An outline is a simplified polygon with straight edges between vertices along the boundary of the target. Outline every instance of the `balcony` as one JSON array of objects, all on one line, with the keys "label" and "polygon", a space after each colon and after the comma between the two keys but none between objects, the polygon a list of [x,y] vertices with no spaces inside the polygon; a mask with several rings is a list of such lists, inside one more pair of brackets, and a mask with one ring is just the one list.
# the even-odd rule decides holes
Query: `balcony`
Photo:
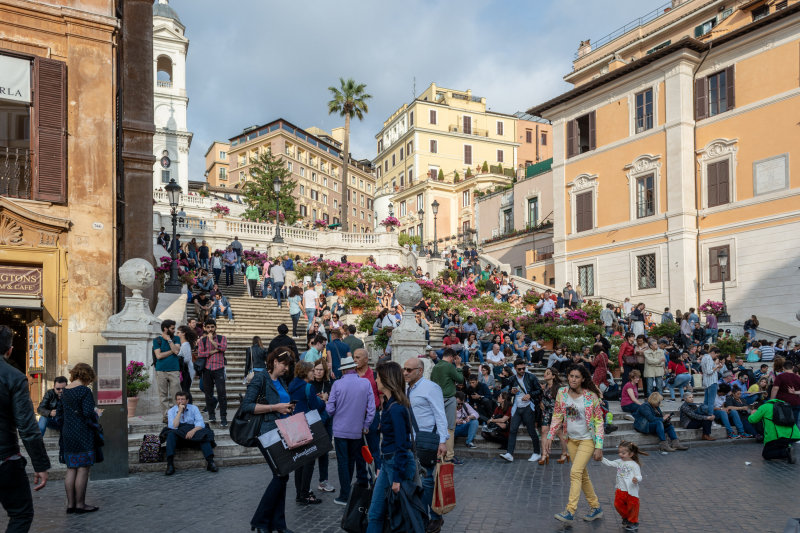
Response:
[{"label": "balcony", "polygon": [[20,148],[0,147],[0,196],[5,196],[24,199],[31,199],[32,195],[32,176],[31,155],[30,150]]},{"label": "balcony", "polygon": [[475,128],[470,128],[470,132],[464,132],[462,125],[453,124],[448,126],[448,131],[452,133],[459,133],[469,135],[484,137],[488,137],[488,130]]},{"label": "balcony", "polygon": [[172,81],[164,80],[156,80],[156,86],[160,88],[165,88],[169,89],[173,87],[173,83]]}]

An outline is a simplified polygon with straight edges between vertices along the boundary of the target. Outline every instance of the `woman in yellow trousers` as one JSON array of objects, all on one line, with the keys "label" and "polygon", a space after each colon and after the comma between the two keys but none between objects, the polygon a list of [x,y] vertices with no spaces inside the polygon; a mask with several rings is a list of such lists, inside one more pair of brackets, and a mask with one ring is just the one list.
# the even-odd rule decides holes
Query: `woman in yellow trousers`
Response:
[{"label": "woman in yellow trousers", "polygon": [[587,471],[588,461],[593,458],[596,462],[602,459],[604,431],[604,421],[599,399],[600,393],[586,368],[581,365],[570,368],[567,373],[568,386],[560,388],[557,394],[549,432],[543,444],[543,456],[548,457],[553,439],[565,427],[568,440],[567,447],[573,463],[570,474],[570,483],[569,500],[565,511],[554,516],[557,520],[568,523],[573,522],[582,490],[590,507],[589,513],[582,518],[586,521],[592,521],[602,517],[603,512]]}]

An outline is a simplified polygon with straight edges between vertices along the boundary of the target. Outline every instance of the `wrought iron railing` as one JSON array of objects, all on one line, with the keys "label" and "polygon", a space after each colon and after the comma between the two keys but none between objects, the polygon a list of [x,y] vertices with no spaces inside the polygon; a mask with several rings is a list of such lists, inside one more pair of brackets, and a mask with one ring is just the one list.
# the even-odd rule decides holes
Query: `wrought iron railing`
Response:
[{"label": "wrought iron railing", "polygon": [[29,149],[5,147],[0,147],[0,196],[6,196],[18,198],[29,199],[32,197],[32,177],[31,154]]}]

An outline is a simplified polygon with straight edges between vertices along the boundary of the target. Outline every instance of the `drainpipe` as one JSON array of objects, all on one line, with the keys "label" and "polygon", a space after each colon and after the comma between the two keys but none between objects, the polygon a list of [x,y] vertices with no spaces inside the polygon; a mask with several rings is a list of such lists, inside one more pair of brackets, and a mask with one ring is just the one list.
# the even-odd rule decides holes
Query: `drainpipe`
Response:
[{"label": "drainpipe", "polygon": [[[697,186],[696,177],[697,170],[695,170],[694,193],[695,191],[695,208],[696,230],[697,231],[696,242],[696,308],[699,308],[700,304],[701,278],[702,273],[700,264],[701,250],[699,235],[700,231],[699,225],[700,219],[700,207],[699,194]],[[713,41],[709,41],[709,45],[708,49],[703,57],[696,67],[693,72],[692,81],[694,90],[696,75],[699,70],[705,61],[710,52],[713,45]],[[697,122],[695,119],[693,127],[693,142],[692,157],[695,159],[697,142]],[[693,161],[693,167],[695,167],[695,161]]]},{"label": "drainpipe", "polygon": [[535,132],[536,138],[535,136],[536,156],[536,162],[538,163],[540,160],[540,154],[539,149],[540,151],[539,142],[539,128],[538,123],[535,127]]}]

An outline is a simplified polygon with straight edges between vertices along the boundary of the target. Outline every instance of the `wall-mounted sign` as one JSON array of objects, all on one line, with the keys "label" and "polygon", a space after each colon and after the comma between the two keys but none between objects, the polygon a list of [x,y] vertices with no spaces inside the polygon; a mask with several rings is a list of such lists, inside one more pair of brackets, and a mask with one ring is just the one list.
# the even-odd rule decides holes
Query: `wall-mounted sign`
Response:
[{"label": "wall-mounted sign", "polygon": [[44,373],[46,369],[45,348],[45,325],[41,320],[37,319],[27,325],[28,331],[27,358],[26,369],[28,375]]},{"label": "wall-mounted sign", "polygon": [[12,295],[38,297],[42,297],[42,267],[28,267],[4,265],[0,265],[0,295]]},{"label": "wall-mounted sign", "polygon": [[31,103],[31,64],[30,60],[2,55],[0,55],[0,100],[29,104]]}]

